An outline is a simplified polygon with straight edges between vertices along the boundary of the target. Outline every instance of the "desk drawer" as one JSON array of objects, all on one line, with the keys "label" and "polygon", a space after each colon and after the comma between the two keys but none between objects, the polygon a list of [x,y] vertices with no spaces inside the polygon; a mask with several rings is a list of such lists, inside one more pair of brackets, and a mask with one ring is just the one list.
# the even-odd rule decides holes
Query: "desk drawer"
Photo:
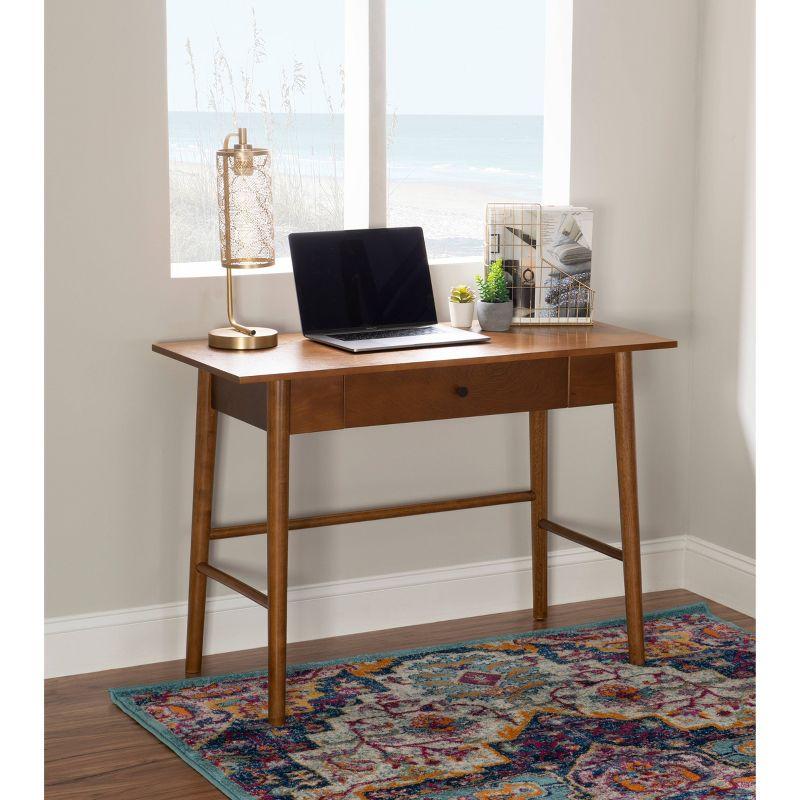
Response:
[{"label": "desk drawer", "polygon": [[533,361],[425,369],[349,376],[345,378],[345,427],[355,427],[516,412],[543,409],[566,407],[568,402],[568,358],[558,358]]}]

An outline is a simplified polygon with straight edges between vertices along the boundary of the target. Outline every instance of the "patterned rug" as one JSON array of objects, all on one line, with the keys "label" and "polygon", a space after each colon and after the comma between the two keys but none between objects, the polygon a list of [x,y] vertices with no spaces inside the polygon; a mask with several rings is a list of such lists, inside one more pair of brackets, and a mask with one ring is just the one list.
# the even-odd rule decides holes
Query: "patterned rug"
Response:
[{"label": "patterned rug", "polygon": [[625,628],[619,620],[413,651],[397,652],[293,667],[288,681],[287,726],[275,730],[266,723],[266,678],[262,672],[180,681],[162,685],[111,690],[111,699],[229,797],[238,800],[292,798],[307,800],[508,800],[512,798],[682,800],[754,798],[754,638],[696,605],[649,616],[646,623],[647,666],[637,667],[627,664]]}]

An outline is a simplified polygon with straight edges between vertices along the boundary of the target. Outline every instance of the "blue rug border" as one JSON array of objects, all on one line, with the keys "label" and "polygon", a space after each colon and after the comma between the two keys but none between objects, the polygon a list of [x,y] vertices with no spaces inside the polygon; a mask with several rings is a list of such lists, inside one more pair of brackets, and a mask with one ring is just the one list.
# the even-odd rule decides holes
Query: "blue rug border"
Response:
[{"label": "blue rug border", "polygon": [[[231,800],[253,800],[253,795],[244,791],[229,779],[221,770],[210,764],[194,750],[186,745],[164,725],[158,722],[131,701],[130,696],[145,691],[155,691],[200,686],[224,680],[234,680],[267,675],[265,669],[200,677],[131,687],[112,688],[108,690],[111,701],[126,714],[148,731]],[[500,635],[420,648],[379,652],[287,666],[287,676],[303,670],[393,656],[403,657],[444,651],[458,647],[475,645],[514,638],[532,638],[557,632],[569,632],[625,624],[625,616],[577,625],[540,629],[518,633],[511,632]],[[646,621],[699,612],[718,622],[750,635],[745,629],[714,614],[704,601],[645,614]]]}]

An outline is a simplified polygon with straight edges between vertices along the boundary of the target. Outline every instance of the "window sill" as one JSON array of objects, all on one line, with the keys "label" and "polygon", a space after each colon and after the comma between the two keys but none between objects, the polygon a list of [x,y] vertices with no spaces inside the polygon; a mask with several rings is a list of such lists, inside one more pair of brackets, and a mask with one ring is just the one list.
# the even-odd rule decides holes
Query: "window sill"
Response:
[{"label": "window sill", "polygon": [[[197,278],[224,277],[224,271],[219,261],[209,261],[207,262],[196,262],[172,263],[170,272],[171,278]],[[236,276],[270,275],[289,274],[293,271],[290,257],[277,258],[275,265],[267,268],[253,269],[241,269],[236,271]],[[432,268],[445,265],[469,265],[482,264],[483,260],[481,256],[473,257],[458,257],[431,259],[429,263]]]},{"label": "window sill", "polygon": [[[223,277],[225,273],[219,261],[210,261],[206,262],[196,262],[170,263],[170,274],[172,278],[194,278]],[[287,257],[276,259],[275,265],[271,267],[254,269],[239,269],[235,271],[235,276],[280,274],[292,273],[291,260]]]}]

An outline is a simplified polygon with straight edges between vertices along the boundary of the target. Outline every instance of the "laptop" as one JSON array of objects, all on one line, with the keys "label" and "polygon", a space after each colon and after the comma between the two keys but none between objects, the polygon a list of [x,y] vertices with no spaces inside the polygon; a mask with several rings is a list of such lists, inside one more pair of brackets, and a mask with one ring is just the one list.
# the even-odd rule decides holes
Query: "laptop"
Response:
[{"label": "laptop", "polygon": [[487,342],[489,337],[469,330],[438,326],[423,232],[420,227],[391,228],[302,233],[293,233],[288,236],[303,334],[309,339],[355,353],[399,349]]}]

